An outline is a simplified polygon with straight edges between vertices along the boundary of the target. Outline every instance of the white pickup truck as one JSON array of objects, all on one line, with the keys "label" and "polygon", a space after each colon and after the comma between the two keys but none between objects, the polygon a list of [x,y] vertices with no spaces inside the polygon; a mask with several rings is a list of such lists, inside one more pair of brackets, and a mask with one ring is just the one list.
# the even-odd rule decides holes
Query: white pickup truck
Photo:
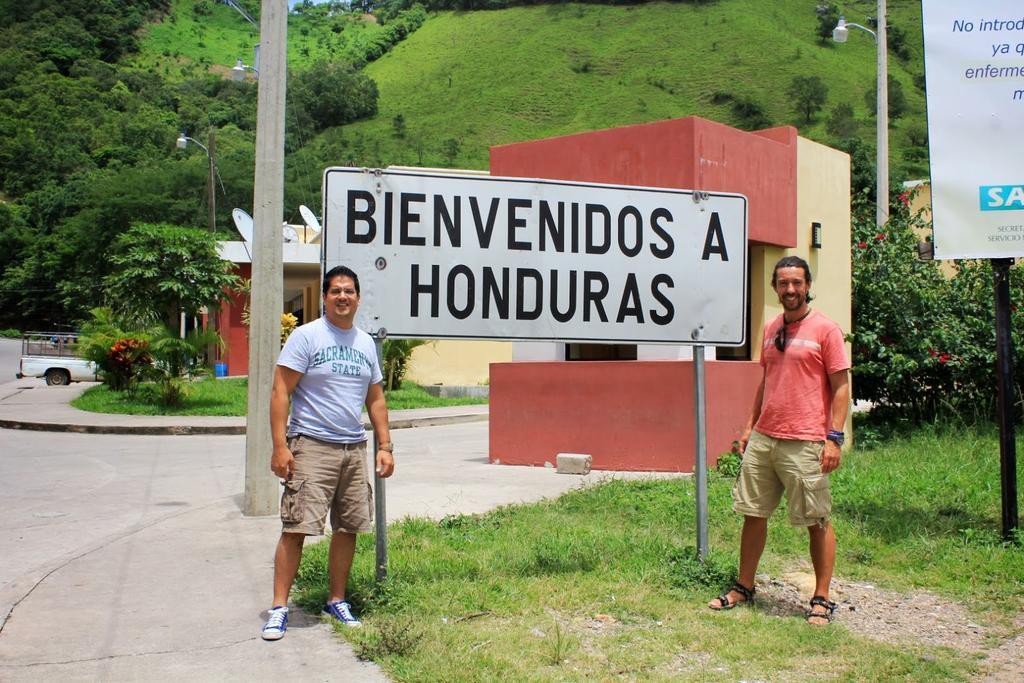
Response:
[{"label": "white pickup truck", "polygon": [[97,377],[97,369],[92,362],[76,357],[77,335],[64,333],[46,332],[28,332],[23,335],[20,364],[20,369],[15,377],[43,377],[49,386],[62,386],[74,381],[95,381]]}]

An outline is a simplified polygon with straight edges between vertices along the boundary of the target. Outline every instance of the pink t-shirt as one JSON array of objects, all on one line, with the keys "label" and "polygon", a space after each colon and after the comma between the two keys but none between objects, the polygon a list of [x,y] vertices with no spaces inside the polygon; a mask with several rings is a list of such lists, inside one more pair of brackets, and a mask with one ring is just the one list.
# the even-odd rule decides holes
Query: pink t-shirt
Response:
[{"label": "pink t-shirt", "polygon": [[765,326],[761,362],[765,370],[765,383],[760,416],[755,426],[758,432],[775,438],[817,441],[823,440],[831,426],[831,388],[828,376],[833,373],[850,368],[841,330],[837,324],[818,311],[812,311],[804,320],[788,325],[786,350],[782,353],[775,348],[774,337],[783,323],[781,314]]}]

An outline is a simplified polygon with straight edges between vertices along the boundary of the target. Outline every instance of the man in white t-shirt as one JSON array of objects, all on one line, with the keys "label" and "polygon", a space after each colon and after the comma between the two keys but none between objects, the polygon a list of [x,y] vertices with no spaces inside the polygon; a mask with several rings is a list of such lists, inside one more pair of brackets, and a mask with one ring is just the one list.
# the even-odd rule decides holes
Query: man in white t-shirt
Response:
[{"label": "man in white t-shirt", "polygon": [[275,554],[274,600],[261,636],[266,640],[280,640],[287,628],[288,596],[300,563],[305,536],[321,535],[329,511],[332,527],[328,561],[329,595],[322,612],[349,626],[361,626],[344,596],[355,549],[356,533],[372,531],[372,489],[366,466],[366,435],[360,413],[365,404],[379,446],[375,457],[376,473],[387,478],[394,472],[393,449],[389,434],[388,415],[374,340],[354,325],[360,294],[358,275],[342,265],[328,271],[323,280],[323,317],[297,328],[288,339],[277,362],[269,413],[273,440],[272,471],[285,482],[281,505],[282,530]]}]

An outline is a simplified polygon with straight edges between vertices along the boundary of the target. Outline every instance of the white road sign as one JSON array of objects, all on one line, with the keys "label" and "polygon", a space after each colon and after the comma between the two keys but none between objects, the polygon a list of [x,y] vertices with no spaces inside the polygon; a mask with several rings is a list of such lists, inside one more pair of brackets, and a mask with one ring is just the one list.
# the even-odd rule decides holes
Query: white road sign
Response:
[{"label": "white road sign", "polygon": [[324,175],[324,268],[346,264],[359,275],[362,294],[357,326],[368,331],[397,337],[532,340],[578,342],[702,344],[736,346],[745,343],[747,296],[747,200],[741,195],[413,170],[329,168]]},{"label": "white road sign", "polygon": [[1024,3],[1019,0],[922,0],[935,256],[939,258],[995,258],[1024,256]]}]

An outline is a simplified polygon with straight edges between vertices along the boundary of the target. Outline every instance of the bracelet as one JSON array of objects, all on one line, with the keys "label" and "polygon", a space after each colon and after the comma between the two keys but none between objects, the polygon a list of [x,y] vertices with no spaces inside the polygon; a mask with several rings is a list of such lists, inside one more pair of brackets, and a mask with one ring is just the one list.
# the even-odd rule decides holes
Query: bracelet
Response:
[{"label": "bracelet", "polygon": [[393,453],[394,449],[393,443],[389,442],[386,443],[382,443],[378,445],[377,449],[391,453]]}]

